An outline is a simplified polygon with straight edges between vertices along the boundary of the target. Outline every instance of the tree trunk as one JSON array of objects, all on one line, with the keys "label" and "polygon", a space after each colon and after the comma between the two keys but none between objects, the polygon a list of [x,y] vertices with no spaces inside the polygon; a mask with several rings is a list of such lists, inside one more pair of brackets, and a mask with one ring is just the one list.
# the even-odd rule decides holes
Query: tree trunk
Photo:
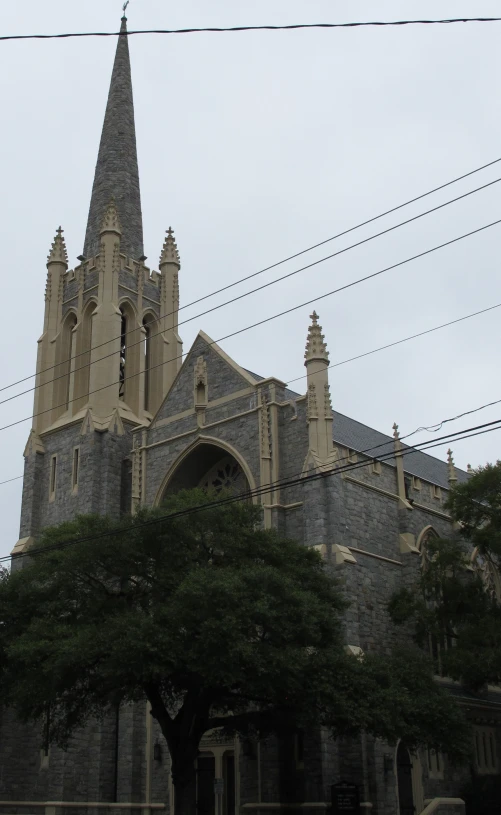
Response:
[{"label": "tree trunk", "polygon": [[174,788],[174,815],[196,815],[197,810],[196,797],[196,772],[195,763],[198,750],[196,749],[178,756],[172,756],[172,777]]}]

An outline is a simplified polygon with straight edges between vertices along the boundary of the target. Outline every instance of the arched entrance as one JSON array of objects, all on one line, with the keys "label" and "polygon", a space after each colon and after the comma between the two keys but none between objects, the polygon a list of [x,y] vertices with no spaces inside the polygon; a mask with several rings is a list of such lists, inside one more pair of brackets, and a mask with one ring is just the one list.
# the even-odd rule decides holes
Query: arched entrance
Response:
[{"label": "arched entrance", "polygon": [[248,479],[241,463],[228,450],[210,442],[201,442],[191,449],[168,476],[161,492],[160,503],[168,494],[174,494],[184,489],[189,489],[197,487],[218,492],[223,490],[232,492],[236,494],[248,492],[250,488]]},{"label": "arched entrance", "polygon": [[[236,807],[236,792],[235,759],[234,751],[225,747],[215,747],[209,751],[201,752],[198,758],[196,767],[197,775],[197,815],[235,815]],[[219,784],[216,791],[215,779],[219,779]]]},{"label": "arched entrance", "polygon": [[409,752],[402,741],[400,742],[397,751],[397,774],[398,788],[399,810],[399,815],[415,815],[416,809],[414,800],[413,783],[413,763]]}]

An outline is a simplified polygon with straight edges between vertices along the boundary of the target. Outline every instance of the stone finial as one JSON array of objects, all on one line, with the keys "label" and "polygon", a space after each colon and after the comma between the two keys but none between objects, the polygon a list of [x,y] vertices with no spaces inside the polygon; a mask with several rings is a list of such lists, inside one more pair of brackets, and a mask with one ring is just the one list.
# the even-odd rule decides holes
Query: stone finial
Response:
[{"label": "stone finial", "polygon": [[108,232],[113,232],[121,235],[122,231],[118,211],[114,197],[113,196],[106,210],[101,228],[101,234]]},{"label": "stone finial", "polygon": [[448,480],[450,484],[455,484],[457,481],[457,477],[454,463],[453,454],[452,450],[450,448],[447,452],[448,472]]},{"label": "stone finial", "polygon": [[180,268],[180,257],[177,245],[174,237],[174,233],[171,227],[169,227],[160,258],[159,265],[162,266],[163,264],[172,263],[176,265]]},{"label": "stone finial", "polygon": [[392,428],[394,432],[393,431],[393,436],[395,440],[399,440],[400,439],[399,428],[398,424],[395,422]]},{"label": "stone finial", "polygon": [[468,463],[467,466],[467,472],[469,473],[473,473],[473,469],[470,463]]},{"label": "stone finial", "polygon": [[310,361],[314,359],[321,359],[328,363],[329,361],[329,355],[325,341],[324,335],[322,333],[322,328],[318,323],[318,314],[314,311],[310,318],[312,322],[309,328],[304,358],[305,358],[305,366]]},{"label": "stone finial", "polygon": [[68,266],[68,256],[64,237],[63,236],[63,231],[61,227],[59,227],[56,233],[56,235],[51,247],[51,250],[48,256],[47,261],[48,264],[53,263],[62,263]]}]

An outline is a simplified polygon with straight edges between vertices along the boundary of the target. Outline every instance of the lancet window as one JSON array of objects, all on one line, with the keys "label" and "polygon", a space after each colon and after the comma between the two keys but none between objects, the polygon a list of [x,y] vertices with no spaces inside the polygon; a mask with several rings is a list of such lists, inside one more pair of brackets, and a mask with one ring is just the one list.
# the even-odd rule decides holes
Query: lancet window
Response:
[{"label": "lancet window", "polygon": [[74,356],[75,330],[77,323],[76,315],[71,311],[67,316],[63,324],[57,343],[57,349],[56,354],[57,364],[55,370],[54,407],[54,418],[59,416],[70,408],[70,404],[73,397],[71,385],[72,375],[72,360]]},{"label": "lancet window", "polygon": [[139,416],[140,406],[139,400],[140,384],[140,360],[142,340],[141,327],[138,323],[135,310],[130,301],[124,301],[120,307],[121,319],[121,331],[119,361],[119,398],[125,402],[135,414]]},{"label": "lancet window", "polygon": [[83,408],[88,400],[89,391],[92,339],[92,315],[96,308],[96,302],[90,301],[87,305],[82,315],[81,326],[79,330],[76,345],[74,397],[74,413]]}]

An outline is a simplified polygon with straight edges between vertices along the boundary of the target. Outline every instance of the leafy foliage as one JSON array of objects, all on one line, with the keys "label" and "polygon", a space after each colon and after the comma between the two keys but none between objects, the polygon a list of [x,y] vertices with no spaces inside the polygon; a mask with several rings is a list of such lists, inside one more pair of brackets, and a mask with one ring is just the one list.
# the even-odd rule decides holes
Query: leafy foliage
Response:
[{"label": "leafy foliage", "polygon": [[91,717],[105,714],[112,705],[148,699],[168,744],[176,790],[189,786],[201,736],[213,727],[244,735],[286,731],[299,726],[326,726],[336,735],[354,735],[363,730],[391,741],[403,736],[410,747],[426,744],[462,757],[469,743],[467,729],[455,704],[432,682],[430,666],[414,653],[358,658],[344,651],[341,617],[346,607],[339,585],[329,575],[318,553],[261,527],[260,510],[246,502],[212,506],[213,497],[195,489],[170,498],[166,507],[142,511],[117,523],[103,517],[85,516],[45,531],[37,546],[39,551],[21,570],[0,576],[0,679],[3,699],[25,719],[41,718],[50,702],[52,737],[64,745],[73,732]]},{"label": "leafy foliage", "polygon": [[[441,665],[443,673],[456,680],[462,680],[471,690],[478,691],[489,683],[496,684],[501,682],[501,610],[500,599],[495,590],[497,570],[501,562],[501,462],[479,469],[467,483],[456,486],[451,492],[448,505],[461,533],[451,539],[431,540],[427,545],[426,560],[418,582],[411,590],[402,590],[393,596],[388,609],[396,624],[413,623],[416,642],[422,647],[433,641],[441,645]],[[494,586],[489,586],[475,567],[481,565],[485,575],[493,575]],[[471,555],[475,546],[477,559],[472,563]],[[444,648],[446,642],[453,647]]]}]

